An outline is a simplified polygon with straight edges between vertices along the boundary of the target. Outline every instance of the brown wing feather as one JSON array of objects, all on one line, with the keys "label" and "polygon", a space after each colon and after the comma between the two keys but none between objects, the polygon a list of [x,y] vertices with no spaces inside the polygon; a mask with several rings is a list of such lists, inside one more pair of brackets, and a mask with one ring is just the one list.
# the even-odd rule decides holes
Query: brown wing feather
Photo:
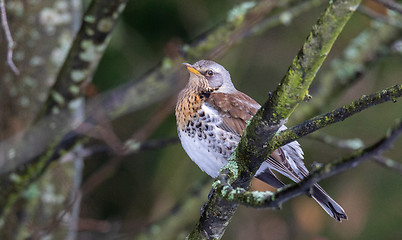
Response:
[{"label": "brown wing feather", "polygon": [[257,112],[260,107],[260,105],[254,100],[252,98],[241,92],[237,91],[238,92],[230,94],[220,93],[212,93],[209,97],[206,103],[213,107],[219,112],[222,117],[222,123],[219,127],[224,130],[230,132],[234,133],[240,136],[246,127],[247,121],[249,121],[253,115]]}]

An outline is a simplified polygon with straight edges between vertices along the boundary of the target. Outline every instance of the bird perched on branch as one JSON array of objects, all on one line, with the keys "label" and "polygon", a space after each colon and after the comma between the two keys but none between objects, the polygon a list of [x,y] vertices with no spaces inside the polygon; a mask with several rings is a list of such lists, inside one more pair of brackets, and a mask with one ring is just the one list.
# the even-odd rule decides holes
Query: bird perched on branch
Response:
[{"label": "bird perched on branch", "polygon": [[[201,60],[192,65],[184,63],[190,74],[189,81],[184,89],[180,92],[175,110],[178,134],[184,149],[191,159],[204,171],[213,178],[217,177],[221,168],[225,165],[240,140],[243,131],[246,127],[246,124],[261,106],[249,96],[235,89],[228,71],[216,62],[205,60]],[[306,177],[309,173],[303,162],[303,152],[298,142],[294,141],[274,151],[262,164],[254,177],[276,188],[282,188],[285,184],[275,176],[273,170],[297,182]],[[312,188],[311,195],[330,216],[339,221],[347,217],[342,207],[331,198],[319,185],[315,184]],[[283,125],[278,131],[286,129]]]}]

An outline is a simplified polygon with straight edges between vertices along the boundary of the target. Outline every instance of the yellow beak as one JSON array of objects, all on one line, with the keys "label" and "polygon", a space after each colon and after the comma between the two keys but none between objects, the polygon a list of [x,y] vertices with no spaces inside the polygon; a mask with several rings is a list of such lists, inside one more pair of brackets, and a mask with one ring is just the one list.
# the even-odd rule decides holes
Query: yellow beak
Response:
[{"label": "yellow beak", "polygon": [[200,72],[195,69],[192,65],[187,63],[183,63],[183,65],[185,65],[188,71],[193,73],[197,75],[202,75]]}]

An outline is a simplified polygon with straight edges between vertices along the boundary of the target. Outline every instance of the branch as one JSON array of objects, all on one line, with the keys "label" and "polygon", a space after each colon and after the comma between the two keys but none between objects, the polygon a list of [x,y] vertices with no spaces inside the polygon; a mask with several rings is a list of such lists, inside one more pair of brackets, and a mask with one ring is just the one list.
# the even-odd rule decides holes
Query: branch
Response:
[{"label": "branch", "polygon": [[265,147],[267,148],[265,156],[269,156],[271,151],[300,138],[309,134],[315,131],[331,124],[345,120],[345,119],[370,107],[378,104],[390,101],[396,101],[396,99],[402,96],[402,84],[394,86],[367,96],[363,96],[357,100],[356,100],[351,103],[327,113],[313,118],[291,128],[285,130],[277,134],[271,141],[272,145],[267,144]]},{"label": "branch", "polygon": [[402,27],[402,22],[400,21],[396,18],[391,15],[391,16],[384,15],[377,12],[368,7],[362,5],[362,6],[359,7],[359,11],[368,17],[373,19],[379,22],[382,22],[398,28],[401,29]]},{"label": "branch", "polygon": [[7,62],[14,74],[19,75],[20,73],[13,61],[13,52],[15,45],[15,43],[12,37],[9,27],[7,19],[5,3],[4,0],[0,0],[0,8],[1,20],[4,32],[7,40],[8,46],[7,58]]},{"label": "branch", "polygon": [[89,82],[110,40],[113,29],[122,11],[124,10],[127,0],[105,1],[107,0],[93,0],[84,16],[82,25],[74,41],[66,59],[58,75],[55,83],[50,90],[49,95],[40,112],[37,117],[37,120],[44,116],[51,114],[57,114],[61,109],[66,107],[75,99],[83,96],[81,89],[83,85]]},{"label": "branch", "polygon": [[395,11],[401,14],[402,14],[402,5],[397,3],[397,2],[390,0],[373,0],[375,1],[390,9]]},{"label": "branch", "polygon": [[302,105],[300,109],[292,115],[292,119],[296,121],[304,120],[306,116],[309,117],[316,115],[323,111],[323,108],[327,107],[335,102],[337,98],[347,89],[359,80],[367,72],[374,67],[374,63],[379,63],[381,59],[392,54],[390,45],[401,35],[401,30],[386,24],[377,22],[374,24],[370,24],[369,28],[364,30],[356,36],[344,50],[342,56],[331,61],[329,69],[320,74],[320,79],[318,88],[314,93],[313,99],[307,104]]},{"label": "branch", "polygon": [[402,164],[395,161],[389,158],[382,156],[378,155],[373,157],[376,163],[377,163],[383,166],[393,170],[399,173],[400,174],[402,174]]},{"label": "branch", "polygon": [[[230,177],[228,182],[235,188],[239,187],[247,188],[252,178],[260,165],[264,160],[266,155],[261,155],[261,144],[271,139],[278,129],[287,119],[296,107],[305,97],[308,93],[308,89],[312,81],[344,26],[358,6],[360,1],[336,1],[330,4],[321,17],[320,17],[299,53],[294,60],[287,73],[277,89],[263,106],[252,119],[244,132],[239,144],[229,160],[228,164],[224,167],[222,172],[228,172]],[[206,206],[197,225],[189,235],[189,239],[209,239],[213,238],[217,239],[221,238],[231,218],[236,210],[238,205],[229,202],[221,197],[216,193],[213,193]]]},{"label": "branch", "polygon": [[312,139],[320,141],[331,146],[332,146],[343,149],[355,150],[360,149],[364,147],[364,144],[362,140],[358,138],[349,139],[345,139],[337,138],[337,137],[321,133],[316,133],[316,132],[308,136]]},{"label": "branch", "polygon": [[399,118],[397,125],[390,131],[386,135],[386,136],[374,144],[361,150],[356,151],[348,157],[337,161],[333,163],[328,163],[321,166],[312,171],[309,176],[308,176],[298,183],[292,183],[280,189],[275,193],[268,192],[256,192],[258,191],[249,192],[242,188],[235,188],[228,184],[229,175],[224,173],[220,175],[213,185],[216,192],[229,201],[248,206],[260,208],[279,208],[285,202],[300,195],[309,193],[309,189],[316,183],[323,179],[330,177],[355,167],[366,159],[377,156],[390,147],[392,144],[402,132],[402,122]]}]

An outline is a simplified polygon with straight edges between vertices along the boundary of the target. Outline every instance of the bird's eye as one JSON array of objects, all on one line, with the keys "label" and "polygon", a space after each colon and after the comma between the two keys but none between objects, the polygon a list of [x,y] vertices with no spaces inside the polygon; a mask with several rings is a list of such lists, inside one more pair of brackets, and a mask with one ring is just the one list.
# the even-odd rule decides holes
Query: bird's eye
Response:
[{"label": "bird's eye", "polygon": [[205,73],[209,76],[213,76],[214,74],[215,73],[211,70],[209,70]]}]

